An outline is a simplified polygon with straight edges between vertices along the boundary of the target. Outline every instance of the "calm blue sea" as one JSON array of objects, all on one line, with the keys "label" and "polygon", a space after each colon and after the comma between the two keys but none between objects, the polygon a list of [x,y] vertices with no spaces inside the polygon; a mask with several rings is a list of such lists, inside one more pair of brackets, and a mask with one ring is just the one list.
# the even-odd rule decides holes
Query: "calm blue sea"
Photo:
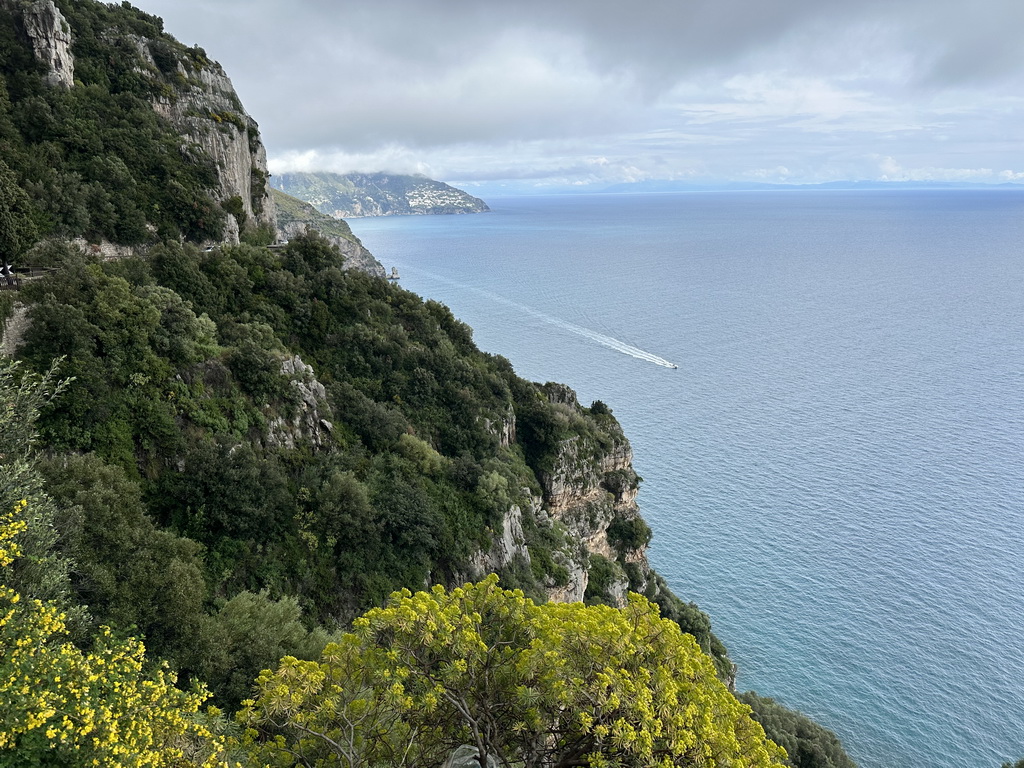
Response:
[{"label": "calm blue sea", "polygon": [[983,767],[1024,756],[1024,193],[971,191],[793,192],[570,196],[493,199],[490,215],[353,220],[353,230],[389,269],[398,266],[405,288],[445,303],[474,329],[479,347],[508,357],[522,377],[569,383],[585,404],[599,398],[613,409],[631,438],[642,483],[640,505],[655,534],[649,558],[678,594],[703,606],[740,667],[739,684],[806,712],[836,731],[863,768]]}]

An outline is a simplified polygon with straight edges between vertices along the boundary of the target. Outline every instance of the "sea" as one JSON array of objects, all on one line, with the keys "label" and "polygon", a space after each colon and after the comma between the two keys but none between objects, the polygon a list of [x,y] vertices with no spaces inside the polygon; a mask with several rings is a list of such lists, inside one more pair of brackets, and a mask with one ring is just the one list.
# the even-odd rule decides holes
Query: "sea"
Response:
[{"label": "sea", "polygon": [[739,667],[738,687],[772,697],[834,730],[861,768],[992,768],[1024,756],[1024,193],[998,190],[798,191],[562,195],[490,199],[492,212],[480,215],[355,219],[351,227],[388,270],[397,266],[405,289],[442,302],[471,327],[482,350],[507,357],[523,378],[569,383],[585,406],[600,399],[614,411],[631,441],[642,482],[639,504],[654,533],[648,557],[677,594],[702,606]]}]

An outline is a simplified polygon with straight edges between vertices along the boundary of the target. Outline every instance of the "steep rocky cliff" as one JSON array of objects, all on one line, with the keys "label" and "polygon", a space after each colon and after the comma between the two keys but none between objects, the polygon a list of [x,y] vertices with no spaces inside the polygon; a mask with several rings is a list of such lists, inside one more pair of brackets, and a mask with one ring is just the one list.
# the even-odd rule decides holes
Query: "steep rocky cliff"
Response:
[{"label": "steep rocky cliff", "polygon": [[[254,226],[294,240],[259,257],[217,249],[198,255],[163,246],[149,249],[149,270],[193,308],[197,351],[208,347],[203,312],[217,325],[225,360],[200,359],[169,387],[187,386],[166,424],[194,418],[196,431],[215,430],[223,446],[235,448],[243,436],[266,452],[265,464],[281,451],[328,455],[358,484],[345,503],[375,513],[355,518],[380,549],[373,561],[359,562],[366,543],[342,552],[336,563],[323,551],[316,606],[325,618],[349,617],[335,593],[343,582],[357,600],[376,600],[393,585],[476,578],[494,570],[539,598],[621,604],[629,587],[669,605],[672,600],[644,556],[650,531],[639,517],[629,443],[605,407],[582,408],[570,388],[553,384],[538,387],[515,377],[510,365],[483,356],[472,344],[471,331],[435,302],[425,302],[347,268],[378,275],[383,271],[341,221],[332,218],[330,231],[314,213],[288,208],[279,229],[266,181],[265,153],[254,121],[245,113],[224,71],[199,48],[187,48],[163,33],[161,21],[129,7],[57,0],[80,47],[76,65],[83,88],[67,91],[43,83],[27,30],[20,40],[20,56],[37,81],[37,97],[55,114],[73,114],[67,96],[90,97],[95,120],[74,127],[74,138],[95,147],[58,175],[33,181],[41,207],[74,200],[64,225],[105,262],[129,259],[132,248],[164,241],[234,239]],[[346,258],[342,263],[319,239],[294,237],[312,226],[330,236]],[[25,158],[38,151],[40,137],[26,130],[22,147]],[[122,449],[120,459],[151,443],[147,437]],[[0,0],[23,15],[42,7]],[[255,400],[228,408],[220,401],[243,395]],[[354,459],[363,450],[386,457],[368,462]],[[41,51],[67,45],[55,33]],[[151,157],[175,159],[152,173]],[[102,433],[110,424],[98,415],[93,429]],[[63,183],[64,197],[43,194]],[[119,241],[127,250],[108,248],[103,239]],[[7,332],[12,352],[21,333]],[[224,285],[225,275],[248,275]],[[61,353],[46,347],[39,359]],[[340,561],[349,575],[335,577]],[[24,171],[43,172],[26,160]],[[181,510],[205,505],[183,501]],[[146,470],[157,475],[158,458]],[[77,191],[66,185],[86,179]],[[191,397],[191,410],[177,411]],[[127,101],[133,111],[117,111]]]},{"label": "steep rocky cliff", "polygon": [[[276,212],[267,181],[269,177],[265,149],[260,138],[257,123],[245,112],[229,78],[217,62],[201,62],[199,66],[187,67],[185,60],[178,60],[175,69],[185,84],[178,91],[154,99],[154,109],[174,126],[197,148],[216,162],[219,185],[214,195],[230,216],[226,240],[237,242],[239,230],[249,225],[265,225],[276,231]],[[150,41],[138,40],[139,52],[147,62],[156,65]]]},{"label": "steep rocky cliff", "polygon": [[[647,534],[639,536],[616,536],[617,532],[635,525],[646,531],[636,501],[639,479],[632,467],[632,450],[617,421],[607,412],[582,409],[574,392],[568,386],[550,383],[541,388],[550,403],[560,410],[566,424],[572,425],[571,434],[558,441],[545,463],[549,468],[538,472],[542,492],[530,495],[528,503],[511,505],[489,549],[480,551],[472,558],[469,576],[476,579],[489,572],[506,570],[518,562],[529,568],[536,558],[550,559],[555,568],[544,568],[544,587],[549,600],[570,603],[588,598],[622,606],[629,588],[644,591],[652,575],[646,556]],[[516,425],[514,411],[499,425],[504,445],[515,440]],[[540,552],[535,542],[542,540],[553,543],[551,550]]]},{"label": "steep rocky cliff", "polygon": [[311,231],[316,231],[336,246],[344,257],[346,268],[358,269],[379,277],[384,277],[386,273],[385,269],[361,243],[344,220],[331,217],[316,210],[312,205],[272,188],[272,194],[277,214],[277,224],[280,239],[287,240]]},{"label": "steep rocky cliff", "polygon": [[223,69],[200,49],[186,47],[162,31],[162,21],[131,6],[52,0],[0,0],[0,11],[9,36],[0,85],[4,104],[12,106],[6,125],[4,161],[27,192],[40,237],[83,238],[90,244],[112,243],[137,248],[172,238],[201,242],[238,242],[241,233],[262,228],[261,240],[276,234],[276,216],[269,190],[266,154],[255,121],[247,115]]},{"label": "steep rocky cliff", "polygon": [[70,88],[74,81],[74,57],[71,51],[72,38],[69,24],[51,0],[37,0],[30,2],[23,0],[0,0],[0,7],[11,12],[20,17],[24,30],[32,45],[35,57],[47,67],[47,80],[51,85]]},{"label": "steep rocky cliff", "polygon": [[315,451],[328,445],[333,425],[329,418],[331,414],[324,385],[317,379],[313,368],[296,355],[282,362],[280,373],[288,379],[295,392],[297,401],[292,417],[279,416],[268,421],[266,442],[269,446],[293,449],[305,440]]}]

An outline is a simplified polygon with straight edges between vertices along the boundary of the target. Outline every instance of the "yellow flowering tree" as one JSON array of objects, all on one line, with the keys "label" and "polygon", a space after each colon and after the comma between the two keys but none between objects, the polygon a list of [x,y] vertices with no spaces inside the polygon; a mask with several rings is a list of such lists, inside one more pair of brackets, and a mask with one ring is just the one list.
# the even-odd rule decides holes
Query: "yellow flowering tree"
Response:
[{"label": "yellow flowering tree", "polygon": [[[186,692],[175,688],[175,677],[164,668],[144,671],[144,646],[136,640],[118,641],[104,628],[91,651],[83,652],[66,639],[63,616],[56,608],[39,600],[25,599],[13,589],[0,585],[0,764],[7,766],[63,766],[92,765],[125,768],[148,766],[223,766],[223,743],[199,722],[198,709],[209,695],[202,689]],[[23,532],[26,501],[19,501],[11,512],[0,514],[0,568],[10,565],[19,555],[18,535]]]},{"label": "yellow flowering tree", "polygon": [[255,758],[280,766],[437,766],[460,744],[473,746],[483,765],[568,768],[572,766],[729,766],[759,768],[782,765],[785,756],[716,676],[712,662],[677,624],[659,617],[657,607],[635,594],[624,609],[578,604],[536,605],[519,592],[503,591],[494,577],[450,592],[436,586],[432,592],[396,592],[385,607],[368,612],[339,643],[328,645],[319,663],[285,658],[278,669],[260,674],[256,697],[238,716],[247,724],[246,741]]}]

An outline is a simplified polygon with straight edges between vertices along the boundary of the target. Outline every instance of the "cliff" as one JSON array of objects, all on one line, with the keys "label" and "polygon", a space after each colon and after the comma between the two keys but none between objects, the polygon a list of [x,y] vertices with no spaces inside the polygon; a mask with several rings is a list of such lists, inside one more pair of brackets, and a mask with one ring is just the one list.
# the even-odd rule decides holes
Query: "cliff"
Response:
[{"label": "cliff", "polygon": [[272,195],[277,213],[277,223],[280,240],[286,240],[311,232],[316,232],[329,240],[339,251],[345,259],[345,267],[358,269],[379,277],[385,277],[386,273],[385,269],[361,243],[344,220],[329,216],[318,211],[311,205],[272,188]]},{"label": "cliff", "polygon": [[70,88],[74,81],[74,57],[71,51],[72,39],[68,22],[51,0],[36,0],[30,3],[23,0],[0,0],[0,7],[10,12],[14,12],[16,18],[20,18],[24,31],[30,41],[35,57],[45,66],[49,85]]},{"label": "cliff", "polygon": [[358,173],[339,174],[329,173],[286,173],[275,177],[274,185],[286,193],[311,204],[323,213],[340,218],[353,218],[371,216],[456,214],[484,212],[490,210],[485,202],[451,186],[424,176],[377,173],[370,174]]},{"label": "cliff", "polygon": [[[273,231],[277,228],[275,205],[268,184],[269,175],[265,148],[260,138],[257,123],[245,112],[229,78],[217,62],[203,62],[188,67],[189,59],[177,59],[173,74],[180,76],[179,87],[171,94],[154,98],[154,109],[174,126],[190,144],[189,150],[204,153],[216,162],[218,184],[212,193],[229,215],[229,224],[224,240],[238,243],[238,232],[248,226],[265,225]],[[151,40],[138,39],[137,43],[140,56],[149,64],[156,67]]]},{"label": "cliff", "polygon": [[[645,555],[646,543],[611,543],[608,533],[613,524],[640,519],[635,499],[639,480],[631,466],[632,451],[617,422],[609,415],[596,417],[578,404],[575,393],[565,385],[547,384],[541,389],[571,434],[556,441],[548,458],[549,471],[539,471],[540,493],[531,494],[526,505],[511,505],[489,550],[476,553],[468,577],[477,580],[490,571],[502,572],[520,559],[529,567],[535,567],[523,530],[525,515],[528,529],[541,534],[530,537],[553,545],[542,553],[534,542],[534,556],[554,563],[553,573],[545,573],[542,584],[547,598],[559,602],[577,602],[589,597],[620,606],[624,604],[629,580],[622,565],[633,562],[645,573],[651,571]],[[501,433],[515,435],[515,413],[512,409]],[[601,578],[592,582],[591,573],[597,567]]]},{"label": "cliff", "polygon": [[61,0],[0,0],[0,19],[8,29],[2,95],[12,109],[0,112],[5,138],[4,165],[13,172],[27,198],[28,217],[40,237],[79,238],[90,244],[140,248],[172,237],[195,242],[238,242],[240,235],[254,231],[276,232],[276,217],[267,182],[266,154],[255,121],[245,113],[225,71],[199,48],[187,48],[162,31],[162,21],[129,6]]},{"label": "cliff", "polygon": [[[229,508],[245,493],[221,496],[221,481],[196,486],[174,475],[210,472],[210,441],[233,451],[248,445],[254,466],[286,465],[291,455],[325,456],[301,472],[317,478],[264,489],[254,508],[277,521],[280,541],[333,541],[306,556],[318,566],[317,577],[280,576],[279,590],[321,595],[314,609],[319,620],[343,620],[396,587],[434,580],[453,584],[494,571],[540,599],[622,603],[629,588],[655,596],[660,586],[644,555],[649,531],[639,516],[629,443],[608,409],[583,408],[567,386],[530,384],[472,346],[471,332],[435,301],[426,303],[376,278],[384,272],[346,224],[266,186],[265,154],[255,122],[245,113],[224,71],[198,48],[186,48],[163,33],[160,20],[129,8],[91,3],[67,4],[64,14],[45,0],[30,5],[4,0],[3,8],[24,20],[24,55],[65,74],[68,46],[84,42],[78,68],[99,110],[127,100],[140,129],[130,136],[113,126],[132,124],[122,112],[100,112],[91,141],[97,156],[82,159],[81,172],[95,174],[82,198],[91,202],[104,179],[107,205],[85,215],[86,237],[77,241],[97,261],[123,264],[102,280],[140,317],[159,317],[160,330],[138,330],[138,344],[166,362],[129,373],[113,354],[71,359],[68,370],[82,382],[72,409],[81,409],[73,429],[55,416],[50,433],[55,445],[79,451],[106,451],[109,459],[142,469],[157,516],[216,552],[233,541],[225,570],[229,585],[264,579],[239,551],[273,551],[261,528],[203,527],[190,510]],[[47,323],[70,312],[94,317],[104,306],[88,273],[64,270],[55,285],[27,296],[7,332],[7,350],[42,362],[59,354],[67,330]],[[404,210],[435,211],[452,189],[419,177],[352,176],[385,192],[402,191]],[[345,503],[369,510],[363,534],[337,529],[331,501],[308,502],[334,472],[351,472],[352,492]],[[217,214],[226,240],[262,228],[293,242],[262,254],[180,249],[180,239],[213,241]],[[103,241],[100,214],[114,210],[110,231],[148,246],[146,267],[130,266],[133,242],[116,249]],[[150,187],[143,183],[147,162],[172,146],[175,160]],[[37,94],[62,111],[66,89],[47,79]],[[294,550],[281,551],[283,574],[297,568]],[[156,137],[151,151],[138,154],[134,144],[147,135]],[[127,291],[117,269],[142,280]],[[31,153],[36,138],[26,134],[24,152]],[[175,373],[160,384],[152,370]],[[376,548],[378,563],[359,559]],[[74,264],[79,256],[64,254],[59,263]],[[272,471],[254,485],[277,481]],[[151,211],[165,218],[144,224]],[[242,461],[232,452],[219,461]],[[307,531],[305,517],[320,521]]]},{"label": "cliff", "polygon": [[[220,703],[236,707],[258,672],[301,650],[291,630],[313,627],[321,639],[397,589],[456,583],[491,572],[535,598],[621,604],[627,588],[643,592],[713,655],[722,678],[732,669],[703,612],[675,598],[646,561],[650,531],[639,514],[630,444],[606,405],[583,406],[565,385],[528,383],[502,358],[477,350],[470,329],[444,307],[376,277],[380,265],[352,269],[357,256],[372,259],[340,221],[322,237],[309,231],[324,224],[306,211],[282,217],[290,242],[266,249],[252,244],[275,234],[275,206],[267,190],[264,152],[255,122],[245,114],[223,70],[197,48],[186,48],[163,33],[161,21],[125,4],[0,0],[0,17],[9,33],[0,92],[0,126],[6,142],[0,172],[0,214],[21,210],[9,202],[22,194],[49,242],[34,253],[58,267],[3,301],[3,352],[42,374],[58,359],[68,385],[40,417],[37,431],[47,474],[37,490],[61,506],[50,523],[61,557],[74,553],[68,605],[119,634],[144,634],[149,658],[163,659],[189,679],[209,681]],[[241,236],[250,242],[238,248],[199,248],[197,244]],[[236,600],[253,607],[244,617],[227,609]],[[427,213],[426,197],[406,197]]]}]

